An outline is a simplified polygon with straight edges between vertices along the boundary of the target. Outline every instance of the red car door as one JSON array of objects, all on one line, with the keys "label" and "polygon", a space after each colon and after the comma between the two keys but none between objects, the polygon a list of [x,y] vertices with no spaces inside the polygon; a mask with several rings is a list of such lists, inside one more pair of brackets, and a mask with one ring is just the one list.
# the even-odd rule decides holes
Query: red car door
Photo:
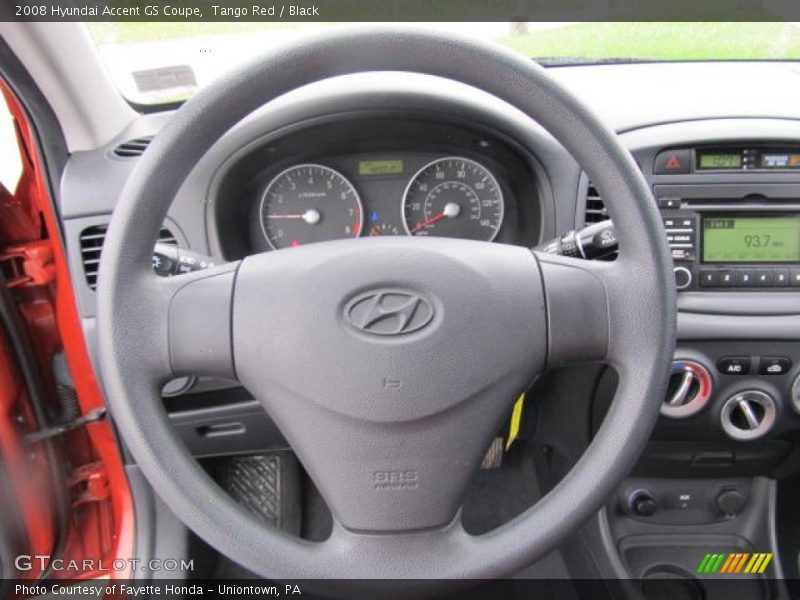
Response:
[{"label": "red car door", "polygon": [[[130,577],[129,569],[121,559],[133,556],[133,509],[120,449],[109,421],[105,417],[104,402],[90,360],[75,303],[55,208],[38,137],[49,133],[35,131],[24,102],[7,79],[0,79],[0,86],[12,123],[11,134],[0,137],[4,157],[9,156],[9,144],[13,144],[20,157],[20,175],[12,191],[0,185],[0,507],[0,584],[7,579],[89,579],[99,576]],[[0,589],[0,597],[8,597],[8,590]]]}]

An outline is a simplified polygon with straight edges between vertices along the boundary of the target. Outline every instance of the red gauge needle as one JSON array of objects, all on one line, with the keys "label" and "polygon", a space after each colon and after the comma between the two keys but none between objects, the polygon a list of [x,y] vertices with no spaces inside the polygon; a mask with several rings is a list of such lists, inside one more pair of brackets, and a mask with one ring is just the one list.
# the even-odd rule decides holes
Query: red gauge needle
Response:
[{"label": "red gauge needle", "polygon": [[374,226],[370,229],[370,235],[373,236],[380,236],[382,235],[378,227]]},{"label": "red gauge needle", "polygon": [[413,233],[425,228],[437,222],[442,219],[448,216],[443,212],[430,218],[422,222],[417,224],[411,231]]}]

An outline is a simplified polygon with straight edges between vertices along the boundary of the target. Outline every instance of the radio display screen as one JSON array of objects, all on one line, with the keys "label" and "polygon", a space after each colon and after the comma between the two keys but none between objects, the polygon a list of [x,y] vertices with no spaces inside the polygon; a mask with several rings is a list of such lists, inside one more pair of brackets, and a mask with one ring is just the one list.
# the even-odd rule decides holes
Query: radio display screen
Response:
[{"label": "radio display screen", "polygon": [[709,263],[777,263],[800,262],[800,215],[771,217],[757,216],[707,216],[702,219],[702,251],[703,261]]}]

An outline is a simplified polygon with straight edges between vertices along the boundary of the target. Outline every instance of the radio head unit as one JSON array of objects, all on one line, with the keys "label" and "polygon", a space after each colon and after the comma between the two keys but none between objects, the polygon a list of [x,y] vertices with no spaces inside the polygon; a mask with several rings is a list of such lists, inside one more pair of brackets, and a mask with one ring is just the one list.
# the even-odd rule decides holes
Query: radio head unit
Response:
[{"label": "radio head unit", "polygon": [[[746,288],[761,292],[800,291],[800,173],[767,178],[756,172],[749,175],[694,174],[684,178],[684,182],[656,183],[653,190],[666,232],[674,264],[676,284],[679,291],[741,291]],[[738,162],[720,155],[703,158],[710,149],[695,148],[690,151],[698,167],[704,159],[718,168]],[[757,146],[758,151],[766,151],[767,145]],[[773,159],[760,154],[759,160]],[[771,152],[777,147],[769,146]],[[800,148],[797,152],[800,161]]]},{"label": "radio head unit", "polygon": [[661,212],[675,267],[676,284],[679,290],[746,288],[783,289],[800,288],[800,213],[761,213],[727,211],[721,212],[699,205],[697,208],[681,208]]}]

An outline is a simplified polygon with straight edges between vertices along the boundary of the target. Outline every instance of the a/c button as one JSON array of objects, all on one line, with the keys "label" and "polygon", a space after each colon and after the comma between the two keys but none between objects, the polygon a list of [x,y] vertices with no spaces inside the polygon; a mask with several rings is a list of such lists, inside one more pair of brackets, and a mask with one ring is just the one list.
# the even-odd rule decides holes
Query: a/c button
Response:
[{"label": "a/c button", "polygon": [[747,375],[750,371],[750,357],[723,357],[718,360],[717,366],[720,373],[726,375]]}]

